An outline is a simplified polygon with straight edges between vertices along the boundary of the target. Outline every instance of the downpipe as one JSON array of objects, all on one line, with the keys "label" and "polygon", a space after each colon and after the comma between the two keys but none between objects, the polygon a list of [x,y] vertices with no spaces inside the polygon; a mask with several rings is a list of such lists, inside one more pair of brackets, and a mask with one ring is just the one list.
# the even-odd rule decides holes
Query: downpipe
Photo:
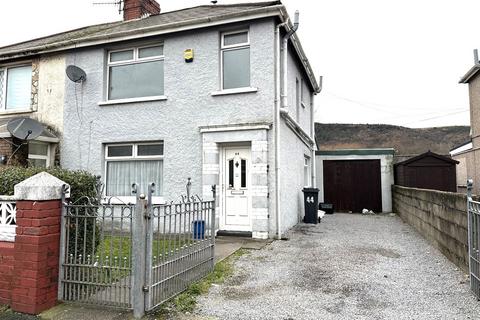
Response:
[{"label": "downpipe", "polygon": [[[282,109],[286,111],[288,103],[287,101],[288,83],[287,71],[288,65],[288,41],[293,34],[297,31],[299,24],[299,12],[296,10],[295,15],[294,25],[280,41],[280,28],[286,26],[288,27],[288,21],[276,26],[276,51],[277,56],[275,69],[276,73],[276,93],[274,125],[275,129],[275,201],[277,220],[277,237],[280,241],[282,238],[281,200],[280,187],[280,136],[280,130],[281,120],[280,113]],[[280,64],[281,58],[283,63],[282,74]],[[281,54],[283,51],[283,58]]]}]

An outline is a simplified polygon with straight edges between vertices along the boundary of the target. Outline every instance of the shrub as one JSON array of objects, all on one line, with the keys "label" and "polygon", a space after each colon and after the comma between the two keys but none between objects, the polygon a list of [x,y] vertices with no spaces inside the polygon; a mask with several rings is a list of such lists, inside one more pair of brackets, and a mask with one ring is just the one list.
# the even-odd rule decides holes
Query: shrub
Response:
[{"label": "shrub", "polygon": [[96,186],[97,180],[95,176],[88,172],[84,171],[75,171],[58,168],[52,168],[48,169],[36,167],[29,168],[17,167],[5,167],[0,169],[0,195],[13,195],[15,185],[32,176],[41,172],[45,171],[49,173],[70,185],[71,189],[71,202],[78,204],[88,204],[87,196],[92,199],[96,199]]},{"label": "shrub", "polygon": [[[49,173],[70,185],[71,202],[80,205],[89,204],[87,203],[97,204],[97,195],[96,188],[97,178],[89,172],[83,171],[75,171],[58,168],[52,168],[48,169],[36,167],[28,168],[11,166],[0,168],[0,195],[13,195],[15,185],[36,174],[45,171]],[[83,252],[81,249],[85,243],[88,254],[95,250],[99,243],[99,237],[95,237],[95,243],[93,243],[92,233],[98,235],[100,231],[93,218],[79,218],[73,219],[68,223],[69,233],[69,253],[73,254],[75,257]],[[77,248],[75,253],[75,243],[81,244]]]}]

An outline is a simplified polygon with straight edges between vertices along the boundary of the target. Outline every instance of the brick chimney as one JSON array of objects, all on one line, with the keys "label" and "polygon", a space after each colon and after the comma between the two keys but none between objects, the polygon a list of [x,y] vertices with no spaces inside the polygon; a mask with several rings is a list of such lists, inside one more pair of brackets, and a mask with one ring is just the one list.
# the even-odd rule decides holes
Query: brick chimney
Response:
[{"label": "brick chimney", "polygon": [[160,13],[160,5],[154,0],[124,0],[124,21],[142,18],[143,17],[152,15],[156,15]]}]

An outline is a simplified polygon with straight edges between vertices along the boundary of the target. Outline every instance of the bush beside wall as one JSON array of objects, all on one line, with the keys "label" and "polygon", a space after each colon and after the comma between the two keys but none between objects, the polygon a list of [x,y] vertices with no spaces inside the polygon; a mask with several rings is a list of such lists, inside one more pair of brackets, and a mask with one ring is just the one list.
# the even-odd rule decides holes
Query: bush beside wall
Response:
[{"label": "bush beside wall", "polygon": [[465,272],[468,272],[468,225],[466,195],[462,194],[432,190],[392,186],[393,211],[399,215],[404,221],[412,226],[423,236],[444,254],[450,260]]},{"label": "bush beside wall", "polygon": [[85,197],[88,197],[92,199],[96,199],[96,177],[90,173],[85,171],[74,171],[58,168],[52,168],[48,169],[35,167],[31,168],[15,167],[0,167],[0,195],[13,195],[15,185],[36,174],[45,171],[49,173],[70,185],[71,189],[71,201],[77,204],[84,204],[88,202]]}]

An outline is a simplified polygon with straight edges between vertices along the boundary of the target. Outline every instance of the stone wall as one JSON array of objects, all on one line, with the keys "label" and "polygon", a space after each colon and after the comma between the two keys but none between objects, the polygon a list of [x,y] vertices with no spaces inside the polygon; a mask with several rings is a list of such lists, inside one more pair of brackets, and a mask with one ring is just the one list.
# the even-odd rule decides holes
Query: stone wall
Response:
[{"label": "stone wall", "polygon": [[468,272],[468,220],[467,218],[466,195],[457,193],[445,192],[423,189],[409,188],[392,185],[393,212],[397,213],[404,221],[412,226],[423,236],[446,256],[450,260],[465,272]]}]

